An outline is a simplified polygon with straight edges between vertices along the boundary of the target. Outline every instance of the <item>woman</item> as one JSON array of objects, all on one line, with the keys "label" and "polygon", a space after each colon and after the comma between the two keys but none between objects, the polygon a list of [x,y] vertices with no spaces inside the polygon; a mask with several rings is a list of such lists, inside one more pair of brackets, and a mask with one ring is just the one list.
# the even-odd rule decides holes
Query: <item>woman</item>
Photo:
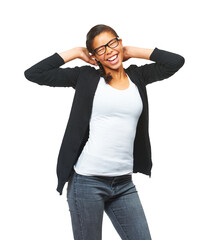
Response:
[{"label": "woman", "polygon": [[[102,223],[104,210],[108,215],[121,238],[127,240],[150,240],[151,238],[146,218],[135,186],[132,181],[132,173],[139,172],[151,176],[152,161],[151,156],[151,149],[148,130],[148,102],[146,90],[147,84],[170,77],[184,65],[184,58],[177,54],[158,49],[148,49],[133,47],[123,47],[122,41],[111,27],[104,25],[96,25],[88,32],[86,44],[87,48],[79,47],[60,53],[56,53],[41,61],[25,71],[26,78],[41,85],[64,87],[73,87],[75,91],[72,107],[58,158],[57,170],[58,182],[57,190],[61,195],[65,183],[68,182],[67,197],[71,216],[74,240],[100,240],[102,236]],[[63,64],[77,58],[79,58],[92,65],[99,66],[99,70],[89,65],[75,68],[59,68]],[[132,65],[125,69],[122,62],[130,58],[139,58],[155,61],[153,63],[140,66]]]}]

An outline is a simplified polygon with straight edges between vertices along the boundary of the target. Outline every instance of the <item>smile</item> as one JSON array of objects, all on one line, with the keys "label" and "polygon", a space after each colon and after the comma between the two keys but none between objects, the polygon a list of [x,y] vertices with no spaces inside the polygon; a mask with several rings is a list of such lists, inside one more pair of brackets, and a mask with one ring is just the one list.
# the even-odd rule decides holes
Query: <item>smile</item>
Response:
[{"label": "smile", "polygon": [[118,54],[117,54],[113,56],[112,57],[107,59],[107,61],[111,63],[112,64],[116,64],[118,61]]}]

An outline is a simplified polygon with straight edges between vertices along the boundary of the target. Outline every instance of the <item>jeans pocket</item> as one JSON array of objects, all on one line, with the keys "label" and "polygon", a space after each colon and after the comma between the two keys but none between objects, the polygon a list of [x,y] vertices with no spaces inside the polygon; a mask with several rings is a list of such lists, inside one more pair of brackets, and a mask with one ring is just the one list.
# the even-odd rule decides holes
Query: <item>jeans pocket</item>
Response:
[{"label": "jeans pocket", "polygon": [[69,197],[71,189],[73,186],[74,183],[75,185],[77,174],[74,170],[74,172],[70,178],[67,185],[67,199]]}]

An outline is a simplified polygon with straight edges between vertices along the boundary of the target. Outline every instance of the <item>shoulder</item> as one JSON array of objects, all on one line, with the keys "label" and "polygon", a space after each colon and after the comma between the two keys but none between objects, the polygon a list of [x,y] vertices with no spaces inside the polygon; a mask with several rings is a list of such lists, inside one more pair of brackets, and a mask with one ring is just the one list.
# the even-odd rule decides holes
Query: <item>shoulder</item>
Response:
[{"label": "shoulder", "polygon": [[89,65],[85,65],[80,67],[79,66],[80,72],[85,73],[97,73],[98,75],[99,71],[99,70],[94,67],[93,67]]},{"label": "shoulder", "polygon": [[100,77],[100,73],[99,69],[96,69],[95,67],[88,65],[83,65],[85,66],[80,66],[79,68],[80,72],[78,80],[80,83],[81,81],[85,83],[86,81],[91,82],[92,79],[98,78]]},{"label": "shoulder", "polygon": [[137,82],[137,83],[141,85],[141,84],[145,85],[144,74],[143,75],[143,70],[146,65],[147,64],[138,66],[134,64],[133,64],[131,65],[127,68],[125,70],[126,72],[135,83]]},{"label": "shoulder", "polygon": [[136,64],[131,64],[130,66],[125,69],[125,71],[128,73],[132,73],[130,74],[136,75],[140,74],[141,68],[143,68],[143,65],[139,66],[135,65]]},{"label": "shoulder", "polygon": [[96,76],[100,76],[100,72],[98,68],[97,70],[95,67],[89,65],[85,65],[80,67],[79,68],[80,72],[80,76],[82,77],[86,77],[85,76],[90,78],[91,76],[91,78]]},{"label": "shoulder", "polygon": [[148,64],[141,65],[139,66],[135,64],[132,64],[126,68],[127,71],[131,71],[134,72],[135,71],[136,72]]}]

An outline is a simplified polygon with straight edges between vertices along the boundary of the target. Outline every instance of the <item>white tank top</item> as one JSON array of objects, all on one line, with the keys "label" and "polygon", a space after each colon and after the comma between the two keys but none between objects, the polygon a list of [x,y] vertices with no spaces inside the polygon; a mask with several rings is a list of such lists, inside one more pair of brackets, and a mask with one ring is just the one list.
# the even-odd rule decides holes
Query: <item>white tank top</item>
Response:
[{"label": "white tank top", "polygon": [[90,121],[90,126],[89,137],[74,167],[75,170],[78,174],[90,176],[117,176],[127,174],[132,174],[133,170],[133,153],[134,141],[138,120],[142,112],[143,104],[137,86],[128,78],[130,83],[128,88],[123,90],[116,89],[105,82],[104,78],[101,77],[96,90],[94,97],[92,111]]}]

